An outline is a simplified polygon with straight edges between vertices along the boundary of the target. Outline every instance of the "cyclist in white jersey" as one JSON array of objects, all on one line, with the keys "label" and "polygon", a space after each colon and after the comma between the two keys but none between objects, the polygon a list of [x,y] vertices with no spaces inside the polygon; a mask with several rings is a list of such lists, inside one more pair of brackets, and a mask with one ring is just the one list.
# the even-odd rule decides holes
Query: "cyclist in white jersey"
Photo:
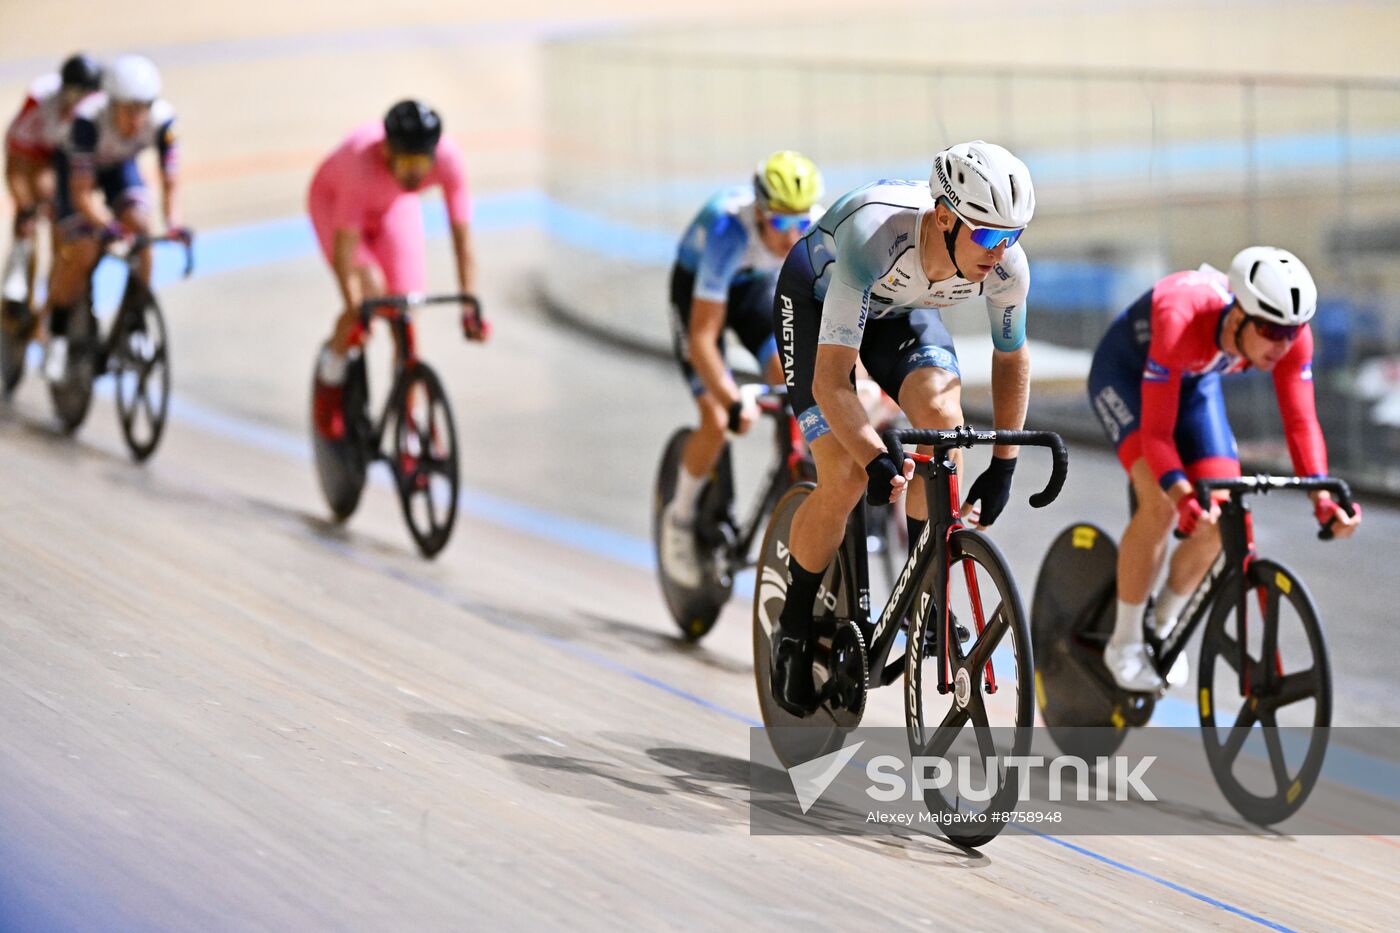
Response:
[{"label": "cyclist in white jersey", "polygon": [[820,213],[823,180],[815,164],[799,153],[783,149],[758,163],[751,186],[727,187],[710,198],[683,234],[670,277],[671,321],[675,355],[695,399],[700,423],[686,441],[674,494],[663,516],[661,542],[664,563],[673,581],[692,588],[701,582],[695,535],[695,508],[706,477],[712,472],[724,446],[726,425],[742,435],[757,417],[755,409],[741,405],[738,387],[725,364],[723,342],[725,329],[733,332],[758,362],[766,378],[775,385],[783,379],[772,328],[771,311],[777,273],[789,251]]},{"label": "cyclist in white jersey", "polygon": [[[1029,393],[1029,356],[1024,337],[1029,268],[1018,239],[1033,215],[1035,200],[1029,172],[1021,161],[1000,146],[978,141],[952,146],[936,155],[930,181],[881,181],[853,191],[837,202],[792,250],[780,274],[774,306],[774,320],[791,401],[816,462],[817,487],[796,512],[791,529],[788,596],[774,636],[772,681],[775,699],[796,716],[814,709],[811,632],[812,610],[821,579],[843,536],[846,520],[864,492],[870,502],[892,502],[906,491],[915,465],[910,458],[896,464],[869,423],[854,388],[853,372],[858,360],[919,429],[951,428],[963,423],[959,361],[939,311],[979,296],[985,298],[993,346],[992,385],[995,427],[1022,429]],[[993,524],[1008,500],[1018,448],[996,447],[991,464],[970,487],[961,513],[984,526]],[[928,515],[922,484],[913,484],[907,504],[911,543],[918,539]]]},{"label": "cyclist in white jersey", "polygon": [[[56,256],[47,318],[50,335],[44,371],[51,380],[61,379],[66,370],[66,323],[70,309],[82,296],[102,248],[94,234],[107,230],[113,237],[152,232],[148,192],[136,161],[142,151],[154,145],[158,153],[164,222],[168,233],[188,238],[188,232],[181,226],[177,179],[178,153],[174,129],[175,111],[161,96],[161,77],[155,65],[140,55],[123,55],[114,60],[104,73],[104,92],[79,104],[68,138],[54,158],[57,178],[54,219],[64,246]],[[152,258],[148,247],[139,258],[138,273],[149,282]]]}]

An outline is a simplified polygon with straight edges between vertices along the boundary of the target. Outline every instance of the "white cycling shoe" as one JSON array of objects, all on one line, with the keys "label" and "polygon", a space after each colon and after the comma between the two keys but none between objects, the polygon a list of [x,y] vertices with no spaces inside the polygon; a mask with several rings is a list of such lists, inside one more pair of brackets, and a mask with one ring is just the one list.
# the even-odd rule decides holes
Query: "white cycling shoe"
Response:
[{"label": "white cycling shoe", "polygon": [[661,518],[661,561],[666,574],[675,583],[688,589],[700,586],[701,576],[693,521],[682,521],[675,518],[672,508],[668,506]]},{"label": "white cycling shoe", "polygon": [[47,343],[43,365],[43,371],[48,383],[62,383],[67,375],[67,365],[68,347],[66,338],[61,336],[52,336]]},{"label": "white cycling shoe", "polygon": [[1106,647],[1104,653],[1104,663],[1119,687],[1127,691],[1141,693],[1152,693],[1161,689],[1162,681],[1151,664],[1145,644],[1138,642],[1120,646],[1110,642]]}]

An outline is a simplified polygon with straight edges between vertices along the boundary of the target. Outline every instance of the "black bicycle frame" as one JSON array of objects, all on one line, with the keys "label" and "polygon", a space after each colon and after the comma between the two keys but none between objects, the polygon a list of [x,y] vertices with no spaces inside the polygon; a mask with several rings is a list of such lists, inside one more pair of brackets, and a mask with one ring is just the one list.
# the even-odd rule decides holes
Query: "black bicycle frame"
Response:
[{"label": "black bicycle frame", "polygon": [[[1276,489],[1322,490],[1336,495],[1341,506],[1351,513],[1351,497],[1348,485],[1343,479],[1258,476],[1199,481],[1195,492],[1203,507],[1209,508],[1211,493],[1217,490],[1229,491],[1230,495],[1221,505],[1220,530],[1222,547],[1206,576],[1193,592],[1182,614],[1184,620],[1161,644],[1157,653],[1159,675],[1168,672],[1214,604],[1220,592],[1236,577],[1243,578],[1256,554],[1251,510],[1244,497],[1251,493],[1265,494]],[[1237,605],[1239,655],[1236,666],[1240,676],[1240,696],[1249,696],[1246,625],[1248,589],[1242,578]],[[1261,658],[1267,658],[1275,652],[1277,645],[1266,642],[1276,639],[1277,631],[1266,629]],[[1263,665],[1266,682],[1274,676],[1273,665]],[[1330,529],[1323,529],[1319,537],[1330,537]]]},{"label": "black bicycle frame", "polygon": [[[904,443],[933,445],[933,456],[914,455],[916,473],[924,479],[929,519],[910,552],[873,630],[870,624],[869,567],[864,509],[857,506],[849,519],[845,542],[848,564],[854,569],[857,619],[868,646],[868,688],[889,685],[905,670],[904,662],[886,663],[900,628],[897,621],[908,616],[915,596],[915,583],[922,580],[935,560],[931,613],[936,611],[943,624],[938,640],[939,658],[938,693],[945,694],[952,688],[948,678],[948,648],[952,634],[950,616],[945,607],[948,579],[947,543],[953,531],[963,527],[957,511],[959,501],[957,467],[948,454],[953,449],[987,444],[1048,446],[1053,450],[1052,477],[1044,490],[1029,497],[1033,506],[1042,507],[1055,499],[1065,479],[1068,457],[1060,437],[1049,432],[1017,431],[977,431],[963,426],[953,430],[895,429],[883,435],[889,452],[899,463],[905,456]],[[922,646],[908,645],[905,651],[922,650]]]},{"label": "black bicycle frame", "polygon": [[[120,302],[112,324],[105,338],[96,343],[96,355],[94,371],[99,374],[106,372],[108,362],[122,334],[122,323],[127,316],[140,313],[154,297],[153,291],[137,272],[136,267],[140,255],[145,249],[158,242],[181,242],[186,251],[186,261],[183,275],[188,278],[193,269],[193,252],[190,243],[166,236],[158,237],[137,236],[130,244],[121,260],[127,267],[127,276]],[[110,247],[112,241],[105,241],[104,254]],[[92,292],[89,284],[89,301]]]}]

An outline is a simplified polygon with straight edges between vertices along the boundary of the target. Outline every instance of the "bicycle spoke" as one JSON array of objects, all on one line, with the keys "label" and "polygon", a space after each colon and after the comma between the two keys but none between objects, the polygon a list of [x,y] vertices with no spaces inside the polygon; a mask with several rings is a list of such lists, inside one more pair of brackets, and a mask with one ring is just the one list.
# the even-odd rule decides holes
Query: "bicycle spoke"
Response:
[{"label": "bicycle spoke", "polygon": [[1237,676],[1240,674],[1239,665],[1240,650],[1238,642],[1229,634],[1221,632],[1218,638],[1220,645],[1218,656]]},{"label": "bicycle spoke", "polygon": [[986,709],[980,691],[973,689],[967,709],[978,744],[979,750],[984,760],[984,770],[986,760],[997,758],[997,752]]},{"label": "bicycle spoke", "polygon": [[999,606],[997,611],[973,646],[969,656],[969,665],[972,670],[981,670],[988,664],[993,653],[1003,637],[1009,630],[1004,604]]},{"label": "bicycle spoke", "polygon": [[1270,706],[1275,709],[1315,697],[1317,673],[1314,667],[1308,670],[1286,675],[1278,682],[1278,692],[1271,700]]},{"label": "bicycle spoke", "polygon": [[933,731],[933,735],[925,745],[922,754],[934,757],[943,757],[956,738],[962,727],[968,720],[968,714],[966,710],[953,703],[939,726]]},{"label": "bicycle spoke", "polygon": [[1223,747],[1225,761],[1230,764],[1237,758],[1256,720],[1256,716],[1250,699],[1246,698],[1228,737]]},{"label": "bicycle spoke", "polygon": [[1266,712],[1261,718],[1264,736],[1272,769],[1278,792],[1282,793],[1290,784],[1284,752],[1278,733],[1277,722],[1273,720],[1272,714]]}]

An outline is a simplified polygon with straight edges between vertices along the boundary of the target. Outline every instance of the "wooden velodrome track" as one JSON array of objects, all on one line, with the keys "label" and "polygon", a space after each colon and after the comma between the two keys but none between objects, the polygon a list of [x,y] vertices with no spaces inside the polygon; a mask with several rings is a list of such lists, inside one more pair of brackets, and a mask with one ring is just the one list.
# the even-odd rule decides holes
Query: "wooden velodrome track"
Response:
[{"label": "wooden velodrome track", "polygon": [[[538,183],[531,50],[561,11],[541,5],[448,42],[424,24],[461,21],[443,13],[351,14],[326,41],[327,4],[307,3],[272,28],[189,22],[114,27],[100,46],[147,45],[162,60],[187,140],[190,223],[209,232],[294,214],[314,158],[345,129],[409,89],[441,102],[476,171],[484,299],[498,330],[487,347],[463,346],[446,314],[421,319],[422,347],[448,379],[464,444],[465,510],[452,546],[432,565],[413,556],[389,489],[374,485],[348,528],[328,526],[310,469],[304,407],[311,358],[335,299],[320,259],[296,249],[262,254],[163,290],[172,330],[177,406],[164,446],[145,469],[124,458],[109,399],[101,397],[78,440],[54,435],[44,390],[31,375],[0,419],[0,929],[453,929],[495,927],[927,926],[1371,929],[1393,926],[1400,848],[1391,837],[1033,837],[1008,834],[974,855],[930,837],[850,839],[750,837],[747,826],[748,728],[755,718],[746,603],[738,599],[703,646],[685,649],[672,635],[646,561],[647,499],[653,460],[666,431],[691,414],[672,368],[619,355],[558,327],[529,304],[528,278],[546,262],[538,232],[512,214],[509,193]],[[1346,549],[1317,547],[1304,508],[1273,499],[1259,519],[1262,546],[1301,569],[1328,610],[1340,722],[1394,724],[1400,711],[1389,689],[1400,642],[1391,629],[1397,588],[1387,558],[1400,538],[1400,515],[1370,507],[1365,536]],[[1119,470],[1107,454],[1077,449],[1064,499],[1046,514],[1015,504],[998,535],[1027,591],[1046,541],[1075,517],[1120,525]],[[41,44],[5,38],[4,85],[14,98],[24,63],[83,42],[80,21],[60,19]],[[395,35],[382,73],[361,68],[364,35]],[[341,89],[309,109],[293,106],[310,82],[330,79]],[[615,3],[572,19],[641,16],[645,5]],[[442,241],[433,244],[434,281],[450,280]],[[875,704],[870,721],[898,724],[897,706]],[[1022,484],[1038,480],[1044,463],[1028,454]]]}]

